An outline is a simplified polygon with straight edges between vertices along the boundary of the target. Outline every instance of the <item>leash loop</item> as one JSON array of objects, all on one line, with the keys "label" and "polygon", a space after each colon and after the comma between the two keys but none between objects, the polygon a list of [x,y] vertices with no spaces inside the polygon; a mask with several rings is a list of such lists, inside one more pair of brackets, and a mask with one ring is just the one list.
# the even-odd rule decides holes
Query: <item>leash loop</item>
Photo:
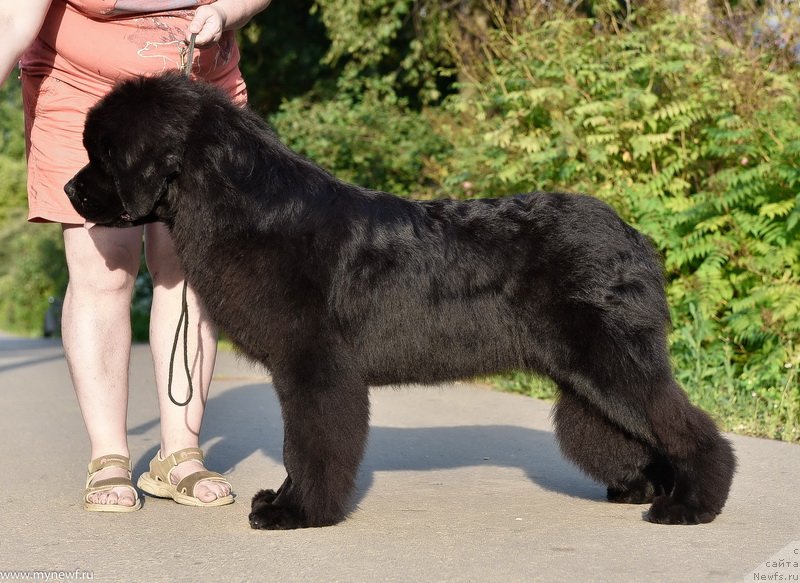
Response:
[{"label": "leash loop", "polygon": [[[189,321],[187,295],[187,282],[184,276],[181,311],[176,330],[170,360],[168,379],[168,397],[173,404],[180,407],[187,406],[193,397],[193,386],[189,364],[188,351],[188,331]],[[184,402],[178,402],[173,395],[172,385],[175,356],[182,326],[183,326],[183,338],[184,368],[188,384],[188,396]],[[197,34],[192,33],[188,45],[181,50],[181,69],[186,78],[190,80],[196,38]]]},{"label": "leash loop", "polygon": [[[187,406],[191,400],[193,395],[193,384],[189,367],[188,348],[188,328],[189,324],[187,294],[187,283],[185,277],[184,280],[182,294],[182,305],[181,312],[176,329],[170,360],[168,382],[168,397],[173,404],[180,407]],[[178,402],[173,395],[172,386],[174,362],[181,330],[183,326],[183,340],[184,368],[188,384],[188,394],[185,402]]]}]

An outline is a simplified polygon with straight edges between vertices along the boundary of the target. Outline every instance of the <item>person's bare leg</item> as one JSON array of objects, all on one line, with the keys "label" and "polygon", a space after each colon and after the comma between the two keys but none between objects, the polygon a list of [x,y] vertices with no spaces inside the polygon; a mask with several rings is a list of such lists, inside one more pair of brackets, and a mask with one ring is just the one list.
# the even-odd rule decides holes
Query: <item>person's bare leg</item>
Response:
[{"label": "person's bare leg", "polygon": [[[69,275],[69,282],[63,305],[62,320],[63,344],[72,380],[91,445],[91,459],[110,454],[129,455],[127,440],[128,375],[131,339],[130,322],[130,300],[139,265],[142,241],[142,228],[116,229],[95,226],[89,229],[76,225],[64,225],[63,232]],[[90,499],[93,503],[132,506],[136,502],[129,488],[116,488],[110,491],[94,494]],[[98,473],[94,481],[114,477],[127,477],[126,470],[111,467]]]},{"label": "person's bare leg", "polygon": [[[194,392],[190,403],[183,408],[172,403],[168,395],[168,380],[170,359],[176,328],[181,314],[183,283],[183,272],[175,252],[173,243],[165,226],[159,222],[145,226],[145,250],[148,266],[153,282],[153,300],[150,323],[150,338],[161,417],[161,454],[165,456],[189,447],[199,447],[199,436],[216,356],[216,330],[207,318],[204,307],[191,289],[186,292],[189,312],[188,354]],[[183,358],[183,340],[182,329],[173,370],[172,395],[179,402],[184,402],[189,394]],[[230,489],[225,483],[202,481],[196,485],[194,495],[203,501],[208,502],[230,494]],[[172,474],[175,483],[191,473],[205,469],[200,462],[191,460],[179,464]]]}]

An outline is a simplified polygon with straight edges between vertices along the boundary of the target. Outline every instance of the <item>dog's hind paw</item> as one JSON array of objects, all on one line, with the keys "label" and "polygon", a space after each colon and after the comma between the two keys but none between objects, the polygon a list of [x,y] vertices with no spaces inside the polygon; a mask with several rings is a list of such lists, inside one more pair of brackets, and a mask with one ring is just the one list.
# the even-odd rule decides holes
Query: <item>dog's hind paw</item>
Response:
[{"label": "dog's hind paw", "polygon": [[644,481],[641,483],[633,485],[630,484],[623,487],[617,488],[609,486],[607,489],[607,498],[610,502],[624,504],[644,504],[652,502],[655,496],[655,490],[650,482]]},{"label": "dog's hind paw", "polygon": [[644,519],[653,523],[664,524],[693,525],[710,522],[714,520],[718,513],[712,511],[693,508],[685,504],[675,500],[668,496],[661,496],[654,499],[651,507],[644,515]]}]

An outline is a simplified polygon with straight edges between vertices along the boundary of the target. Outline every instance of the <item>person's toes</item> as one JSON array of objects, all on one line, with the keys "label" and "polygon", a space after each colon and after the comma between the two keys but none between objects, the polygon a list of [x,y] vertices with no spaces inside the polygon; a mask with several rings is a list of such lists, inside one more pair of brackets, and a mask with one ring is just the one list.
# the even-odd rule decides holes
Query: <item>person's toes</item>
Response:
[{"label": "person's toes", "polygon": [[[96,504],[114,505],[135,506],[135,498],[133,493],[128,487],[119,487],[107,491],[97,492],[89,496],[89,502]],[[112,467],[101,470],[94,478],[92,483],[105,479],[119,477],[128,477],[127,471],[121,468]]]},{"label": "person's toes", "polygon": [[226,496],[224,489],[220,483],[216,482],[210,482],[208,485],[209,491],[213,494],[214,498],[212,499],[218,499]]},{"label": "person's toes", "polygon": [[200,482],[195,486],[194,495],[199,499],[204,502],[210,502],[217,499],[217,494],[210,489],[207,484]]},{"label": "person's toes", "polygon": [[[230,495],[230,487],[226,484],[210,480],[201,480],[195,485],[192,495],[201,501],[207,503]],[[195,472],[202,471],[206,469],[203,465],[194,460],[189,460],[178,465],[178,466],[172,474],[173,483],[177,484],[181,480]]]},{"label": "person's toes", "polygon": [[132,506],[135,504],[135,499],[129,488],[120,488],[105,492],[99,493],[92,497],[90,497],[90,501],[99,504],[113,505]]},{"label": "person's toes", "polygon": [[118,496],[118,504],[124,506],[134,506],[135,500],[132,494],[128,488],[124,493],[120,493]]},{"label": "person's toes", "polygon": [[214,500],[220,497],[219,491],[218,490],[213,483],[211,483],[206,485],[207,497],[208,500]]},{"label": "person's toes", "polygon": [[226,488],[225,490],[224,484],[217,482],[211,482],[209,485],[209,489],[214,492],[214,493],[217,498],[221,498],[227,495]]}]

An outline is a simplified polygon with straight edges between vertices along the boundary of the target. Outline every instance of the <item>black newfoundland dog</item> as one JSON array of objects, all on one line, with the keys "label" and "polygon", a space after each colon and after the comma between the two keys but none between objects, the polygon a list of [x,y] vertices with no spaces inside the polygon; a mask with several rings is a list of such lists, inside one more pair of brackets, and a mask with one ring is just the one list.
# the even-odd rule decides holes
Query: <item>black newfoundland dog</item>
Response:
[{"label": "black newfoundland dog", "polygon": [[158,219],[168,225],[188,279],[217,323],[244,353],[270,369],[285,423],[284,461],[288,476],[278,490],[263,490],[253,497],[250,523],[254,529],[280,529],[332,525],[345,517],[368,435],[369,386],[430,383],[511,370],[537,371],[555,380],[561,392],[554,413],[556,437],[565,456],[607,487],[611,502],[653,503],[645,517],[655,523],[694,524],[712,521],[725,504],[735,467],[734,451],[706,414],[692,406],[671,373],[666,338],[669,322],[661,263],[648,241],[600,200],[575,194],[535,193],[491,200],[415,202],[344,183],[284,146],[254,112],[238,108],[212,86],[187,81],[177,73],[123,82],[89,113],[83,137],[90,161],[65,188],[72,202],[87,221],[120,227]]}]

